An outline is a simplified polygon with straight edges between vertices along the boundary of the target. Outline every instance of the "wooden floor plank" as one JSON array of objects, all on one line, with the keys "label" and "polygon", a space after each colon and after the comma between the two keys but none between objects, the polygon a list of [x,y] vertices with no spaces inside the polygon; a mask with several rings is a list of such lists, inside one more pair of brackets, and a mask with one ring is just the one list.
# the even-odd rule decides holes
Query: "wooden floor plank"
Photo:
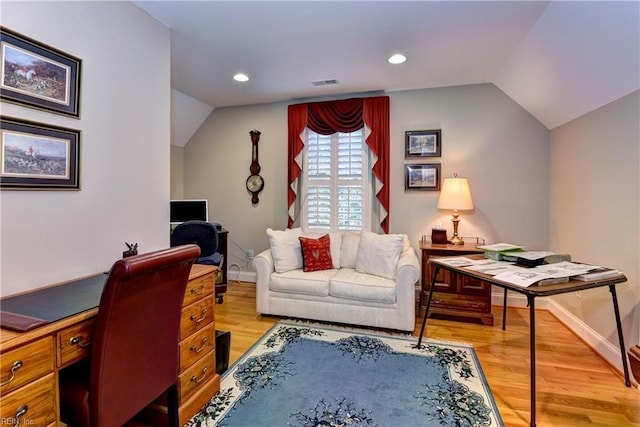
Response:
[{"label": "wooden floor plank", "polygon": [[[537,406],[537,425],[558,427],[605,426],[640,426],[640,391],[636,388],[624,387],[624,377],[546,310],[538,310],[536,314]],[[528,426],[530,418],[529,389],[529,314],[527,309],[511,308],[507,309],[507,331],[501,330],[502,310],[495,306],[496,324],[491,326],[432,318],[428,320],[425,335],[431,338],[471,343],[475,349],[503,420],[507,426]],[[234,362],[281,318],[274,316],[261,316],[255,310],[255,284],[234,282],[229,285],[223,304],[216,305],[216,329],[231,331],[230,363]],[[413,335],[418,336],[421,319],[417,319]]]}]

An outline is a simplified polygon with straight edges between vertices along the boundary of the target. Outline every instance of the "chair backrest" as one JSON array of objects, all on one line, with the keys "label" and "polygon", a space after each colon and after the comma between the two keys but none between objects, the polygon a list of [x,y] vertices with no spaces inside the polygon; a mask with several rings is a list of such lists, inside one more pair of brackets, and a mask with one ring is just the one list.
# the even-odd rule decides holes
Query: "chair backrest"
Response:
[{"label": "chair backrest", "polygon": [[195,244],[199,246],[201,250],[201,257],[207,257],[212,255],[218,250],[218,230],[214,224],[204,221],[187,221],[176,226],[171,234],[171,247],[187,244]]},{"label": "chair backrest", "polygon": [[91,425],[97,427],[122,425],[177,381],[180,319],[185,289],[192,265],[201,252],[196,245],[186,245],[125,258],[117,261],[110,270],[101,298],[95,329],[91,360],[89,402]]}]

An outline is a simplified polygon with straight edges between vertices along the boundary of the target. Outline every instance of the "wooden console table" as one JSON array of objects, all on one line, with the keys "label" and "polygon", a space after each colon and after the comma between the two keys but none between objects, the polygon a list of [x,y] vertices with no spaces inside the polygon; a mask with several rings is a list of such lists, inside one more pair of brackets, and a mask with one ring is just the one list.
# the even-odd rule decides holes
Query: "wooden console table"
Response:
[{"label": "wooden console table", "polygon": [[[491,284],[485,281],[465,275],[459,275],[447,270],[441,270],[434,284],[434,296],[430,313],[451,316],[456,318],[480,320],[484,325],[494,325],[494,319],[491,309]],[[472,254],[480,254],[484,251],[472,245],[433,244],[429,242],[424,242],[419,245],[422,253],[422,291],[420,297],[420,309],[422,310],[426,303],[432,284],[430,280],[433,268],[429,262],[431,257],[452,256],[462,256]]]},{"label": "wooden console table", "polygon": [[[43,288],[16,296],[3,297],[3,310],[27,305],[41,304],[54,316],[63,311],[51,306],[51,300],[46,297],[59,289],[66,297],[62,305],[69,315],[25,332],[0,329],[0,420],[11,425],[28,425],[52,427],[61,425],[58,392],[58,379],[60,370],[88,356],[89,347],[82,345],[91,341],[100,297],[107,275],[101,274]],[[214,293],[215,275],[218,267],[193,264],[184,298],[180,329],[179,419],[182,426],[219,390],[220,379],[216,372],[215,354]],[[77,304],[78,310],[74,311],[72,306],[81,299],[84,304]]]},{"label": "wooden console table", "polygon": [[[421,346],[428,315],[434,292],[436,279],[441,269],[445,270],[453,274],[458,274],[484,281],[504,289],[503,318],[503,330],[506,329],[506,303],[508,290],[524,294],[527,298],[529,308],[530,322],[530,426],[536,427],[536,373],[535,330],[535,297],[544,297],[608,286],[611,294],[618,335],[626,386],[631,387],[628,365],[626,361],[625,348],[615,285],[626,282],[627,278],[623,274],[605,279],[589,281],[571,281],[558,284],[538,286],[522,287],[503,281],[497,280],[492,276],[470,270],[463,267],[454,267],[446,264],[438,258],[432,258],[428,261],[433,267],[432,282],[427,301],[423,318],[418,342],[418,346]],[[467,258],[476,259],[482,259],[484,255],[471,255]]]}]

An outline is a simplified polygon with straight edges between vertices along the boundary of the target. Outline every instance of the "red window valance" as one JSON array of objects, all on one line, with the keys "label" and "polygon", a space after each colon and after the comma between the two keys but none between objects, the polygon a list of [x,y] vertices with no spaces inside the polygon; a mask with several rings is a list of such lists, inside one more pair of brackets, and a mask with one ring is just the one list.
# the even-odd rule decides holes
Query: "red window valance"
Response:
[{"label": "red window valance", "polygon": [[318,134],[329,135],[338,132],[350,133],[367,126],[371,132],[366,139],[367,145],[376,157],[372,170],[374,176],[378,181],[376,198],[380,204],[383,211],[380,216],[380,226],[384,232],[388,234],[389,224],[389,180],[390,160],[389,99],[386,95],[381,97],[359,98],[323,102],[319,102],[291,105],[288,110],[288,207],[289,213],[288,228],[293,226],[295,216],[293,211],[297,195],[297,181],[300,175],[301,169],[298,158],[304,147],[304,142],[301,136],[306,126]]}]

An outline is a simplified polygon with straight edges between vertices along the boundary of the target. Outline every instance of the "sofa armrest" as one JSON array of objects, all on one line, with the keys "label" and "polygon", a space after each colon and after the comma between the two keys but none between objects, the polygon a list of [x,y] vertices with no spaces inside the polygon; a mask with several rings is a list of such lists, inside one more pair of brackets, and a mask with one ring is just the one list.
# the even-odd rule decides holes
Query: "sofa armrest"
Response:
[{"label": "sofa armrest", "polygon": [[269,313],[268,300],[269,286],[272,273],[275,271],[273,257],[270,249],[266,249],[254,257],[253,263],[256,273],[256,308],[259,313]]},{"label": "sofa armrest", "polygon": [[401,253],[397,264],[396,273],[396,278],[397,286],[401,287],[408,286],[412,288],[419,279],[421,269],[419,260],[415,251],[412,247],[410,247]]}]

